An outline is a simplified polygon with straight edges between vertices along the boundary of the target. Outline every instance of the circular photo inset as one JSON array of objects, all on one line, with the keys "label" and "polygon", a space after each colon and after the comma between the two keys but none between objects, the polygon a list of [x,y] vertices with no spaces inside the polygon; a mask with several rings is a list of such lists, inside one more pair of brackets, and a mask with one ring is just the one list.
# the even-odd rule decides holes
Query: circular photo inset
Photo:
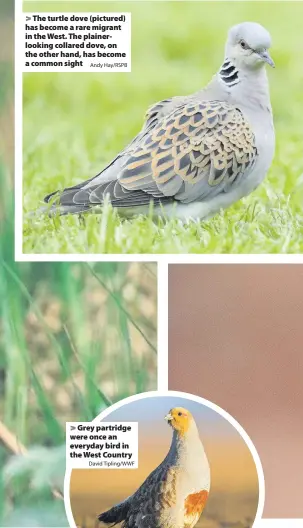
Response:
[{"label": "circular photo inset", "polygon": [[108,451],[106,465],[101,468],[75,469],[66,471],[65,499],[67,514],[71,525],[83,528],[99,528],[116,525],[125,528],[251,528],[257,516],[261,518],[264,502],[264,480],[262,468],[258,455],[249,437],[237,422],[219,407],[201,398],[177,392],[158,393],[154,392],[128,398],[109,408],[91,423],[130,422],[138,424],[138,467],[134,469],[129,461],[130,455]]}]

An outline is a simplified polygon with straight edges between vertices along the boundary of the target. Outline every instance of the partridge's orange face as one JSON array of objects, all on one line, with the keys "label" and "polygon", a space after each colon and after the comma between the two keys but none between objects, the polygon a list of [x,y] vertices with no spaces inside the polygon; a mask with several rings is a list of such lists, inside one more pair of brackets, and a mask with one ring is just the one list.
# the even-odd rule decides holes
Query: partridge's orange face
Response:
[{"label": "partridge's orange face", "polygon": [[181,434],[185,434],[188,430],[190,425],[193,418],[189,411],[181,407],[172,408],[165,418],[170,426]]}]

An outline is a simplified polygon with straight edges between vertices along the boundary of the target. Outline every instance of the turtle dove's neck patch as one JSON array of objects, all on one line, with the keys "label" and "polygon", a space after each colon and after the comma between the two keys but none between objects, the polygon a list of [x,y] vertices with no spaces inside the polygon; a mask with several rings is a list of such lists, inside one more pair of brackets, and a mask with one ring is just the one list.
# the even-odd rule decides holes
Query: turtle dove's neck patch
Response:
[{"label": "turtle dove's neck patch", "polygon": [[224,63],[223,64],[220,69],[219,74],[221,78],[222,81],[228,86],[233,86],[239,83],[239,73],[237,69],[229,60],[230,59],[225,59]]}]

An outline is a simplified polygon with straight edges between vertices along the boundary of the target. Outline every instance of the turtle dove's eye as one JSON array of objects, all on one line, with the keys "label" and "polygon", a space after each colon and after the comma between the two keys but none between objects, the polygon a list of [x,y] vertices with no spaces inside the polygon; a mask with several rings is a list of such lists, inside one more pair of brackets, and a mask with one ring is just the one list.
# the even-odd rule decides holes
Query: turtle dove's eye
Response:
[{"label": "turtle dove's eye", "polygon": [[243,49],[249,49],[249,46],[247,44],[244,40],[240,40],[240,45],[242,48]]},{"label": "turtle dove's eye", "polygon": [[249,47],[246,43],[245,40],[240,40],[240,45],[242,49],[249,49]]}]

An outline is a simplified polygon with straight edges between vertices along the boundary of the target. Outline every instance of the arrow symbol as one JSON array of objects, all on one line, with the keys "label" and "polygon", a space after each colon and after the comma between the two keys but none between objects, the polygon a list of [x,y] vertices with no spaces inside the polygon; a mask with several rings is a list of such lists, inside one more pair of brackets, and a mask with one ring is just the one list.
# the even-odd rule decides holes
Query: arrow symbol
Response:
[{"label": "arrow symbol", "polygon": [[76,427],[71,425],[70,428],[70,430],[75,430],[76,428]]},{"label": "arrow symbol", "polygon": [[32,20],[31,19],[31,17],[27,16],[26,17],[26,21]]}]

